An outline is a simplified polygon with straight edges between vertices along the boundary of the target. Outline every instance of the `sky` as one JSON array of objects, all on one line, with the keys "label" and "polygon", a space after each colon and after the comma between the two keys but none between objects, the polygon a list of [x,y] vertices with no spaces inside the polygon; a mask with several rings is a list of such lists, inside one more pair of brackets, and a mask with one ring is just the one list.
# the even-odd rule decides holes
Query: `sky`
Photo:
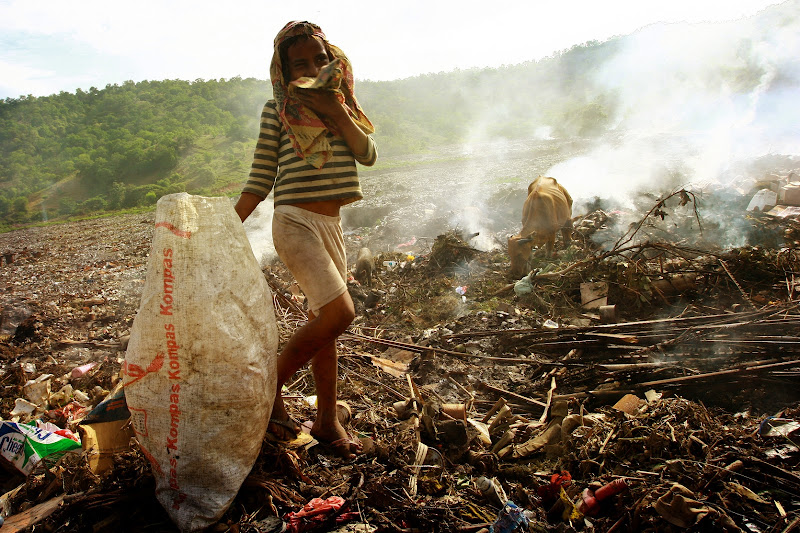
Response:
[{"label": "sky", "polygon": [[355,78],[378,81],[477,67],[495,67],[543,58],[592,40],[603,41],[660,22],[722,22],[748,17],[777,2],[773,0],[577,0],[496,0],[491,2],[468,0],[405,0],[401,2],[317,1],[230,0],[223,2],[172,0],[141,0],[137,2],[112,2],[96,0],[0,0],[0,98],[14,98],[25,95],[41,96],[131,81],[174,79],[218,79],[238,76],[267,79],[273,37],[288,20],[309,20],[320,25],[331,43],[343,49],[353,63]]}]

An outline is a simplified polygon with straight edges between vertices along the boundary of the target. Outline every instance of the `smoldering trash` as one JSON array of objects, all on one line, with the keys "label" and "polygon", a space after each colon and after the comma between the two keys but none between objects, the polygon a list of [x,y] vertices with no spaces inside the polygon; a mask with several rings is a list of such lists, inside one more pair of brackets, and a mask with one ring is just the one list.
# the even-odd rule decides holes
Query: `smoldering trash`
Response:
[{"label": "smoldering trash", "polygon": [[[372,258],[370,283],[348,282],[358,317],[339,341],[341,416],[363,447],[354,460],[341,460],[305,432],[292,441],[266,440],[234,499],[209,530],[222,532],[321,531],[421,532],[536,531],[791,531],[800,527],[800,313],[798,309],[800,258],[794,245],[800,222],[765,212],[741,214],[751,242],[737,247],[712,246],[707,239],[715,223],[695,214],[691,191],[678,191],[634,212],[594,209],[574,216],[572,242],[558,242],[552,257],[535,248],[524,277],[510,278],[504,247],[477,249],[473,235],[455,227],[432,236],[380,235],[380,227],[347,233],[348,264],[355,266],[359,251],[368,245]],[[3,531],[178,531],[156,496],[156,476],[130,422],[119,375],[145,277],[155,215],[138,214],[12,232],[0,236],[1,247],[16,258],[0,270],[4,292],[0,352]],[[281,345],[307,317],[302,295],[281,262],[271,261],[261,269],[271,291]],[[315,420],[314,378],[306,368],[282,391],[290,415],[306,428]],[[70,441],[57,450],[36,451],[30,439],[6,439],[6,428]],[[194,432],[219,433],[196,418]],[[249,418],[239,419],[224,430],[235,433]]]}]

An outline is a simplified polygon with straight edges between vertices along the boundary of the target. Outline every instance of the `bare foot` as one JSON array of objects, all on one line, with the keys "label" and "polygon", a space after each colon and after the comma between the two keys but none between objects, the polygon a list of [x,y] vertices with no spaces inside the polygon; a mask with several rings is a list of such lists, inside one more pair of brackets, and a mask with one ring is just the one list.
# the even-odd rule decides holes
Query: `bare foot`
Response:
[{"label": "bare foot", "polygon": [[297,438],[301,429],[299,425],[290,416],[285,420],[281,420],[273,418],[270,419],[267,430],[270,436],[279,441],[291,441]]},{"label": "bare foot", "polygon": [[299,424],[294,420],[290,416],[281,402],[276,402],[272,411],[267,430],[269,436],[273,437],[273,440],[284,441],[290,441],[296,439],[301,430]]},{"label": "bare foot", "polygon": [[313,425],[310,432],[312,436],[322,444],[329,448],[333,453],[342,458],[347,459],[352,459],[356,457],[356,453],[360,452],[362,447],[359,441],[353,437],[351,437],[337,419],[331,424],[323,426],[318,419]]}]

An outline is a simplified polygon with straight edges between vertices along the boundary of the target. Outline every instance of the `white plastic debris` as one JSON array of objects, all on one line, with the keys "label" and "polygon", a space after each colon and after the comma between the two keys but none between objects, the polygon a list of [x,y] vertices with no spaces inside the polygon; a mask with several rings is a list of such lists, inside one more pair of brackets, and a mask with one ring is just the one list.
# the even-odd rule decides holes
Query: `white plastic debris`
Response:
[{"label": "white plastic debris", "polygon": [[767,208],[771,208],[777,205],[777,193],[769,189],[760,189],[753,197],[748,205],[747,210],[748,212],[755,211],[763,211]]},{"label": "white plastic debris", "polygon": [[23,386],[23,392],[27,400],[37,405],[41,406],[45,403],[49,396],[51,391],[51,381],[54,375],[50,374],[43,374],[35,379],[27,381]]},{"label": "white plastic debris", "polygon": [[29,415],[35,412],[37,408],[37,405],[22,398],[16,398],[14,409],[10,413],[10,417],[17,417],[22,416]]}]

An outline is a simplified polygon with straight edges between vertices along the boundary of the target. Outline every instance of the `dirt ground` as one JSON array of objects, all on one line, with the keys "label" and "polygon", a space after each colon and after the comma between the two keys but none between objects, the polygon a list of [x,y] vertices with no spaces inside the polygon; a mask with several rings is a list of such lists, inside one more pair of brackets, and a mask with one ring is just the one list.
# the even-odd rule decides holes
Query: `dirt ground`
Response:
[{"label": "dirt ground", "polygon": [[[364,243],[374,251],[372,284],[349,283],[358,317],[340,341],[340,397],[352,408],[349,426],[365,447],[353,462],[334,458],[312,440],[281,445],[265,440],[259,458],[232,504],[211,531],[292,531],[479,531],[494,525],[494,531],[791,531],[800,526],[800,409],[798,340],[796,226],[792,220],[736,214],[755,241],[772,244],[721,249],[678,236],[678,229],[697,232],[691,197],[675,193],[665,204],[659,201],[634,212],[634,225],[619,227],[620,211],[593,209],[576,217],[572,244],[559,243],[555,259],[535,251],[525,280],[510,279],[501,230],[491,237],[501,244],[485,252],[474,245],[478,236],[459,223],[422,239],[387,223],[383,212],[352,213],[346,241],[351,266]],[[118,382],[126,340],[138,308],[153,231],[153,213],[26,229],[0,235],[2,310],[0,353],[0,416],[8,421],[26,382],[49,373],[51,395],[20,421],[38,419],[73,429],[81,413],[102,401]],[[135,447],[114,457],[113,468],[99,476],[90,471],[85,454],[68,454],[50,468],[38,467],[27,478],[6,467],[2,480],[4,526],[0,531],[177,531],[154,495],[155,480],[145,457]],[[284,266],[275,260],[263,269],[273,292],[281,344],[305,318],[302,299]],[[297,421],[313,421],[313,378],[303,369],[284,391],[288,408]],[[337,495],[342,507],[302,519],[289,514]],[[527,525],[508,526],[497,519],[504,511]],[[72,377],[73,368],[96,363],[85,375]],[[587,293],[604,300],[586,304]],[[355,224],[357,218],[383,222]]]}]

